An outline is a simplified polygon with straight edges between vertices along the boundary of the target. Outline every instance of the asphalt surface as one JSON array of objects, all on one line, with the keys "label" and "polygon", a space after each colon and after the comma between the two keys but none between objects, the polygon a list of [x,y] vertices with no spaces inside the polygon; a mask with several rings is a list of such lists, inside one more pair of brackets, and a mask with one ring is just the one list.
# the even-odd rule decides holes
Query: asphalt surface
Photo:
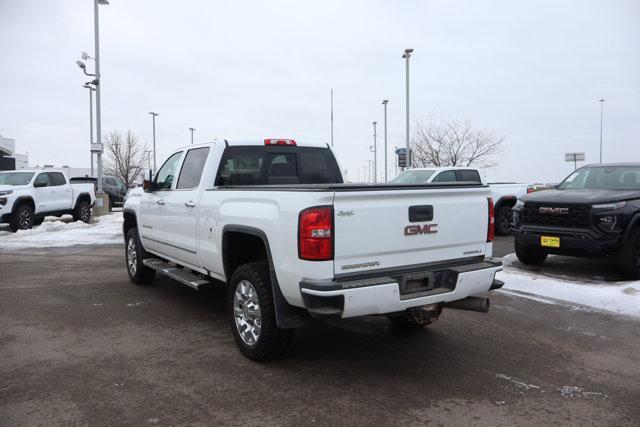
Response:
[{"label": "asphalt surface", "polygon": [[[126,424],[320,424],[324,425],[367,424],[502,425],[529,424],[598,425],[638,425],[640,421],[640,322],[630,318],[548,304],[499,293],[492,295],[492,310],[487,315],[446,309],[439,321],[424,330],[408,333],[393,329],[385,318],[372,317],[341,321],[318,321],[298,331],[288,356],[266,364],[257,364],[242,357],[235,346],[225,309],[225,292],[217,287],[201,293],[161,277],[149,287],[134,286],[127,278],[122,246],[89,246],[0,253],[0,425],[82,424],[101,425]],[[496,245],[496,255],[510,252],[508,239]]]}]

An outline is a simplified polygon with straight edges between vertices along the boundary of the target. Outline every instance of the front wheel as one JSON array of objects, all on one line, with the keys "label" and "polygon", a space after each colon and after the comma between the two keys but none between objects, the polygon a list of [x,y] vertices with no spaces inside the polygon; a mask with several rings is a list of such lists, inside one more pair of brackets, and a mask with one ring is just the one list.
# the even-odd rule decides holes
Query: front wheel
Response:
[{"label": "front wheel", "polygon": [[245,263],[237,268],[230,282],[229,306],[231,327],[236,343],[244,356],[254,361],[262,361],[270,359],[283,353],[289,347],[294,331],[282,329],[277,326],[269,270],[266,263],[262,262]]},{"label": "front wheel", "polygon": [[496,224],[496,234],[503,236],[509,235],[511,231],[512,213],[512,208],[504,206],[500,208],[497,213],[495,220]]},{"label": "front wheel", "polygon": [[617,262],[622,271],[629,280],[636,280],[640,279],[640,228],[635,228],[630,234],[627,240],[625,247],[617,254],[616,259]]},{"label": "front wheel", "polygon": [[143,260],[146,254],[140,242],[139,236],[136,228],[132,228],[127,231],[126,238],[125,251],[127,270],[131,281],[136,284],[141,285],[152,283],[156,274],[155,270],[144,265]]},{"label": "front wheel", "polygon": [[33,210],[29,205],[24,204],[19,206],[18,206],[11,218],[9,224],[11,230],[15,232],[19,230],[25,230],[33,228],[34,218],[34,214]]},{"label": "front wheel", "polygon": [[89,223],[91,219],[91,210],[90,206],[88,202],[84,200],[78,202],[73,212],[73,217],[74,221],[81,221],[85,223]]},{"label": "front wheel", "polygon": [[517,258],[524,264],[529,265],[540,265],[544,262],[548,255],[545,251],[541,250],[529,245],[524,245],[518,242],[517,238],[515,241],[515,250]]}]

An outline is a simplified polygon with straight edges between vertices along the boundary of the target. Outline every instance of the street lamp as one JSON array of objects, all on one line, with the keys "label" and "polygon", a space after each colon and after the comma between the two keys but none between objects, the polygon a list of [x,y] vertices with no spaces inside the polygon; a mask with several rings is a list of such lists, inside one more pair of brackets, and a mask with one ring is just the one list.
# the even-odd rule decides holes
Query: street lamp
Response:
[{"label": "street lamp", "polygon": [[156,170],[156,129],[155,122],[156,116],[160,115],[159,114],[154,112],[149,112],[150,115],[152,115],[153,129],[153,171],[155,174]]},{"label": "street lamp", "polygon": [[94,164],[92,148],[93,148],[93,93],[95,90],[95,88],[89,84],[92,82],[88,82],[83,85],[83,87],[89,89],[90,113],[90,149],[91,171],[91,176],[94,177]]},{"label": "street lamp", "polygon": [[387,145],[387,108],[388,100],[384,99],[382,103],[384,107],[384,183],[388,182],[387,169],[388,171],[388,161],[387,159],[388,155],[387,150],[388,152]]},{"label": "street lamp", "polygon": [[333,147],[334,143],[334,123],[333,104],[333,89],[331,89],[331,112],[330,116],[331,120],[331,147]]},{"label": "street lamp", "polygon": [[404,53],[402,57],[406,60],[406,124],[406,130],[405,128],[406,136],[406,155],[407,169],[411,168],[411,157],[409,129],[410,125],[409,122],[410,118],[409,97],[409,59],[414,49],[405,49]]},{"label": "street lamp", "polygon": [[600,163],[602,163],[603,159],[603,147],[602,143],[603,129],[603,105],[605,101],[605,99],[600,99],[599,102],[600,102],[601,110],[600,131]]},{"label": "street lamp", "polygon": [[368,166],[368,173],[367,171],[368,178],[368,182],[372,182],[371,177],[371,166],[373,162],[372,160],[367,160]]},{"label": "street lamp", "polygon": [[374,158],[373,160],[374,168],[374,178],[373,182],[376,183],[377,181],[377,137],[376,130],[377,122],[374,121],[372,124],[373,124],[374,133],[373,134],[373,139],[374,141],[373,146],[369,147],[371,152],[372,150]]},{"label": "street lamp", "polygon": [[194,142],[193,137],[194,132],[196,129],[192,127],[190,127],[189,130],[191,134],[191,144],[193,145]]}]

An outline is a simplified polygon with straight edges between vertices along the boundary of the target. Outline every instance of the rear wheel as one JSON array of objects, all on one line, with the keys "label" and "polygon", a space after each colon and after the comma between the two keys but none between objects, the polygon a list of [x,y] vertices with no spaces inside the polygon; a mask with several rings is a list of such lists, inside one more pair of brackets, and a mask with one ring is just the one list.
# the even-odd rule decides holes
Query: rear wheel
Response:
[{"label": "rear wheel", "polygon": [[130,228],[127,232],[126,238],[125,251],[127,270],[131,281],[136,284],[142,285],[151,283],[154,279],[156,274],[155,270],[144,265],[143,261],[146,256],[146,253],[142,247],[137,230],[136,228]]},{"label": "rear wheel", "polygon": [[17,207],[11,218],[9,223],[11,230],[15,232],[21,230],[31,229],[34,223],[34,214],[32,208],[28,205],[24,204]]},{"label": "rear wheel", "polygon": [[512,209],[508,206],[504,206],[499,209],[495,218],[496,224],[496,233],[501,236],[505,236],[510,234],[511,230],[512,213]]},{"label": "rear wheel", "polygon": [[517,258],[524,264],[529,265],[541,265],[546,259],[548,254],[544,251],[532,246],[520,244],[516,238],[515,243],[515,250]]},{"label": "rear wheel", "polygon": [[622,250],[617,254],[616,259],[617,262],[623,272],[628,279],[635,280],[640,279],[640,228],[635,228],[630,234],[626,244]]},{"label": "rear wheel", "polygon": [[91,219],[91,209],[89,203],[85,200],[77,201],[77,205],[73,211],[73,217],[74,221],[81,221],[87,223],[89,223]]},{"label": "rear wheel", "polygon": [[269,271],[266,262],[254,262],[240,265],[234,273],[230,283],[229,307],[231,328],[236,342],[243,355],[254,361],[262,361],[270,359],[283,353],[289,347],[295,330],[289,329],[282,329],[277,326]]},{"label": "rear wheel", "polygon": [[113,210],[114,202],[112,198],[110,197],[109,196],[108,203],[108,207],[110,213]]}]

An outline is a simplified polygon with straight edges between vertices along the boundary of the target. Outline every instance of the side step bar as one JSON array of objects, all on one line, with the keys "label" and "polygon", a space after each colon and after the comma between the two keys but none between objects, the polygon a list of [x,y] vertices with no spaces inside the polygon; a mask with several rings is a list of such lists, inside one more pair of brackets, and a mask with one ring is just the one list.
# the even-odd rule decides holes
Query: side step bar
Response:
[{"label": "side step bar", "polygon": [[188,286],[197,290],[204,286],[214,283],[200,275],[193,273],[188,270],[176,267],[174,264],[166,262],[156,258],[148,258],[143,260],[144,265],[155,270],[159,273],[167,276]]}]

